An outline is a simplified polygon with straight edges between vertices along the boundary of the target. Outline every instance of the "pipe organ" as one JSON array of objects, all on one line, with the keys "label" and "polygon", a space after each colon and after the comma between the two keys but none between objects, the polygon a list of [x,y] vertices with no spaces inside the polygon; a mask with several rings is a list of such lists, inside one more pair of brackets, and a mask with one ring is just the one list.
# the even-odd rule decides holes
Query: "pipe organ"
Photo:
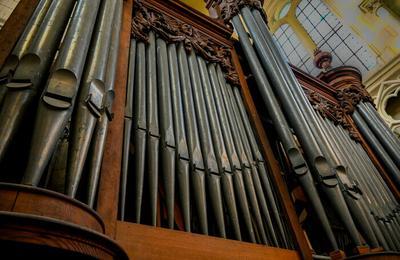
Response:
[{"label": "pipe organ", "polygon": [[315,78],[287,63],[271,35],[260,0],[230,0],[208,1],[207,6],[217,18],[210,18],[178,1],[106,0],[81,1],[63,0],[40,0],[20,34],[0,70],[0,248],[14,256],[64,256],[105,259],[152,258],[200,258],[343,259],[347,257],[364,259],[397,258],[400,250],[400,156],[400,142],[377,114],[371,98],[363,88],[360,71],[351,67],[330,68],[331,56],[324,51],[315,51],[315,65],[324,70]]}]

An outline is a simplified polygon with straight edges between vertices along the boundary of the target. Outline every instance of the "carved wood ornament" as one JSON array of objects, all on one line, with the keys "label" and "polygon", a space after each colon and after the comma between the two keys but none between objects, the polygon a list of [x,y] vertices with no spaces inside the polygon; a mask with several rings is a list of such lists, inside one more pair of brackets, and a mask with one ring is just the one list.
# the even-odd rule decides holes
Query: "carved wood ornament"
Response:
[{"label": "carved wood ornament", "polygon": [[305,92],[311,104],[316,111],[324,118],[328,119],[333,122],[336,126],[339,125],[349,132],[350,137],[357,142],[361,142],[359,134],[357,130],[353,128],[353,126],[350,121],[350,119],[347,115],[347,110],[344,108],[325,99],[322,95],[315,91],[307,89],[304,89],[304,93]]},{"label": "carved wood ornament", "polygon": [[132,37],[142,41],[147,42],[149,32],[152,31],[156,33],[168,43],[183,43],[185,48],[189,52],[194,51],[208,61],[220,64],[225,73],[225,76],[228,82],[234,85],[239,85],[239,78],[231,59],[231,52],[230,47],[222,45],[214,41],[204,33],[194,27],[179,20],[178,19],[156,11],[144,6],[141,1],[137,1],[134,8],[131,30]]},{"label": "carved wood ornament", "polygon": [[350,85],[345,87],[338,90],[337,89],[336,96],[337,100],[339,101],[341,106],[345,111],[348,114],[352,114],[354,111],[356,106],[362,101],[367,102],[369,102],[374,105],[373,100],[367,91],[361,86],[353,84]]},{"label": "carved wood ornament", "polygon": [[221,13],[221,17],[227,25],[228,23],[229,25],[230,20],[235,16],[239,14],[240,9],[245,6],[248,6],[259,10],[264,14],[262,6],[262,2],[259,0],[219,0],[215,2],[220,5]]}]

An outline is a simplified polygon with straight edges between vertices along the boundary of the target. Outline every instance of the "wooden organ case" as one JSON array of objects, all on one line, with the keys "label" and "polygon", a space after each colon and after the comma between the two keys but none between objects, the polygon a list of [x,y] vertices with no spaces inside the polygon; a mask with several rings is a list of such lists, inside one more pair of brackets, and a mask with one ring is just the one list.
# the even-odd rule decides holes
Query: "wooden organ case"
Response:
[{"label": "wooden organ case", "polygon": [[[208,1],[207,6],[224,19],[212,19],[176,0],[123,0],[120,35],[114,87],[113,117],[109,123],[95,200],[90,207],[82,197],[73,198],[52,190],[43,184],[29,186],[19,184],[19,173],[10,180],[0,177],[0,249],[15,256],[73,257],[107,259],[309,259],[329,256],[333,259],[344,259],[346,255],[362,259],[396,259],[395,244],[387,245],[391,250],[385,250],[379,242],[376,247],[365,246],[368,234],[358,234],[363,245],[355,245],[335,214],[333,207],[327,206],[326,211],[339,246],[334,249],[320,237],[319,223],[305,191],[297,179],[288,156],[268,114],[252,70],[243,48],[233,36],[232,26],[223,22],[235,16],[226,11],[240,12],[228,6],[242,1]],[[358,199],[359,187],[366,185],[373,192],[383,188],[386,197],[381,201],[396,205],[400,194],[394,177],[361,132],[352,115],[360,103],[372,101],[363,89],[359,72],[351,67],[328,69],[329,53],[316,53],[316,64],[325,70],[317,77],[313,77],[295,68],[291,68],[313,108],[330,146],[337,151],[338,159],[346,161],[353,170],[349,176],[339,176],[345,193]],[[0,50],[0,63],[6,61],[38,1],[22,1],[0,32],[0,39],[5,43]],[[359,160],[367,161],[374,179],[366,179],[355,172],[357,165],[347,155],[354,155]],[[379,182],[378,188],[368,186],[366,180]],[[258,1],[243,1],[250,6],[256,6]]]}]

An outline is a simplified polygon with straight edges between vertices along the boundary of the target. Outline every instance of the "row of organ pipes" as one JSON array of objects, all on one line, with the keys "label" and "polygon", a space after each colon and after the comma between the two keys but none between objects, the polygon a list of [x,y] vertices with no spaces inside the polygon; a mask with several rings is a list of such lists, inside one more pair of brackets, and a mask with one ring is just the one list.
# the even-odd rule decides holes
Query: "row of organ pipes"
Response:
[{"label": "row of organ pipes", "polygon": [[27,24],[20,38],[1,71],[0,102],[0,158],[2,178],[19,182],[26,185],[41,186],[64,193],[71,197],[80,199],[93,208],[95,203],[108,124],[112,117],[112,108],[122,13],[122,0],[100,0],[84,1],[62,0],[57,1],[41,0]]},{"label": "row of organ pipes", "polygon": [[[226,73],[219,63],[208,60],[193,49],[189,51],[182,42],[170,42],[157,32],[150,30],[146,41],[132,37],[130,44],[119,210],[121,220],[291,249],[296,249],[296,244],[269,166],[264,157],[239,87],[227,80]],[[0,181],[14,182],[51,189],[79,200],[95,209],[103,155],[108,125],[111,121],[122,12],[122,0],[59,1],[41,0],[15,47],[0,72]],[[218,1],[223,19],[232,25],[238,36],[243,60],[248,66],[254,82],[287,163],[280,166],[292,168],[283,173],[286,180],[292,179],[301,185],[314,216],[313,227],[318,227],[328,245],[327,250],[315,248],[317,254],[363,246],[400,252],[400,208],[396,198],[362,144],[350,136],[347,130],[320,114],[312,104],[271,36],[264,15],[255,1],[237,1],[238,12],[227,12],[233,1]],[[400,189],[400,141],[391,131],[368,100],[360,100],[350,117],[396,186]],[[341,235],[333,227],[332,222],[339,223]]]}]

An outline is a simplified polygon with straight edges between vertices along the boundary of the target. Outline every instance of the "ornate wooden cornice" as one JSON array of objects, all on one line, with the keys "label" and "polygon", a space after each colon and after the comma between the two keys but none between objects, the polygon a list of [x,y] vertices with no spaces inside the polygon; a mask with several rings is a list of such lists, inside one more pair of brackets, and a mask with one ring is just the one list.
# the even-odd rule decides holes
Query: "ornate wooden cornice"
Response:
[{"label": "ornate wooden cornice", "polygon": [[347,114],[346,110],[342,107],[328,100],[321,94],[312,90],[306,89],[304,90],[310,102],[313,107],[322,117],[332,121],[335,125],[339,125],[349,132],[350,137],[357,142],[361,141],[358,131],[354,129]]},{"label": "ornate wooden cornice", "polygon": [[182,43],[188,52],[194,51],[208,61],[220,64],[225,73],[226,78],[231,84],[238,85],[239,81],[238,75],[231,61],[231,46],[225,45],[220,42],[216,42],[213,38],[196,28],[192,25],[184,22],[176,18],[148,7],[138,1],[134,8],[131,31],[132,37],[142,41],[147,42],[149,32],[152,31],[169,43]]},{"label": "ornate wooden cornice", "polygon": [[355,68],[348,66],[342,66],[322,73],[317,77],[335,89],[335,97],[338,101],[341,107],[349,114],[353,113],[354,109],[361,101],[373,103],[373,100],[370,95],[365,89],[364,85],[362,84],[362,80],[361,73]]},{"label": "ornate wooden cornice", "polygon": [[214,1],[220,6],[221,12],[221,17],[227,25],[228,24],[229,24],[231,19],[235,16],[239,14],[240,9],[245,6],[249,6],[249,7],[257,9],[263,12],[262,3],[262,1],[258,0],[217,0],[219,1]]}]

